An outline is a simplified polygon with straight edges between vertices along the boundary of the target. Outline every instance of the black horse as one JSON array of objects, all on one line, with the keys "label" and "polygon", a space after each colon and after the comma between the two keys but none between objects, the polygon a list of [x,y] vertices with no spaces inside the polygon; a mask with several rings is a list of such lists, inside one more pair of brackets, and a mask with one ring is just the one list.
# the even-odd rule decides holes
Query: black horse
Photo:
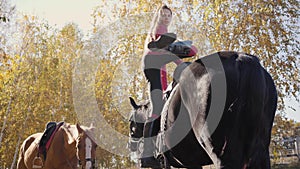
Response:
[{"label": "black horse", "polygon": [[[178,84],[173,90],[165,105],[160,118],[160,132],[157,138],[158,146],[158,157],[164,157],[164,162],[166,169],[170,166],[182,168],[200,169],[203,165],[214,164],[216,168],[231,169],[270,169],[270,162],[269,147],[271,136],[271,131],[277,104],[277,93],[273,80],[269,74],[261,65],[257,57],[243,53],[224,51],[205,56],[189,65],[182,73]],[[138,141],[143,135],[144,122],[151,107],[149,103],[145,103],[138,105],[132,98],[130,99],[134,110],[130,119],[130,135],[133,140]],[[135,152],[136,148],[131,143],[131,150]]]}]

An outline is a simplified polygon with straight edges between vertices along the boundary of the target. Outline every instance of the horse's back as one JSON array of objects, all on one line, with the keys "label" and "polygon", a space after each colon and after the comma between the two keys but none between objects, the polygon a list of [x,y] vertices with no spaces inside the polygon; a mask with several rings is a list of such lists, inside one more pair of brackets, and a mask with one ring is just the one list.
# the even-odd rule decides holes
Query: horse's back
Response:
[{"label": "horse's back", "polygon": [[17,169],[28,169],[32,168],[32,164],[33,160],[36,156],[38,152],[38,146],[40,137],[41,139],[42,133],[36,133],[31,135],[27,138],[26,138],[21,146],[19,156],[17,167]]}]

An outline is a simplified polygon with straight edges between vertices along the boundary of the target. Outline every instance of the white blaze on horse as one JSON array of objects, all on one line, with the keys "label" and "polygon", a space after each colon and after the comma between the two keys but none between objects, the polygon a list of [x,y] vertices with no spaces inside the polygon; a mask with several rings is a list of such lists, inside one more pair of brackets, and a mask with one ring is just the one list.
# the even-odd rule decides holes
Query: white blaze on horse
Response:
[{"label": "white blaze on horse", "polygon": [[56,132],[53,136],[50,146],[47,150],[47,154],[46,158],[41,154],[39,152],[39,144],[42,137],[44,133],[37,133],[33,134],[26,139],[23,143],[20,149],[20,153],[17,166],[17,169],[31,169],[35,168],[52,169],[75,169],[73,168],[91,169],[95,168],[95,154],[97,146],[94,137],[94,127],[79,126],[79,124],[73,125],[67,124],[69,123],[65,123],[58,127]]}]

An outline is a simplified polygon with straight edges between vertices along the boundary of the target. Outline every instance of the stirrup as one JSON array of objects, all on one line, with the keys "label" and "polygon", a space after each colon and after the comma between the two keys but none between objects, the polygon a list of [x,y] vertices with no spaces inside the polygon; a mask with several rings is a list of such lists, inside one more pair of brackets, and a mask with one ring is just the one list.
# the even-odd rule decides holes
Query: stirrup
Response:
[{"label": "stirrup", "polygon": [[41,157],[37,156],[33,159],[33,164],[32,168],[42,168],[43,166],[43,162]]}]

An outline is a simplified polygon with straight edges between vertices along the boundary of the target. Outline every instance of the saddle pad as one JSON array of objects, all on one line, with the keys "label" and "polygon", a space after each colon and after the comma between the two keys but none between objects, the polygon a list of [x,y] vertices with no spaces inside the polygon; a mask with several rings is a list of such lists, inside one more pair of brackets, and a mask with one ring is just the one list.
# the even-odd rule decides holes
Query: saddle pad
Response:
[{"label": "saddle pad", "polygon": [[46,159],[46,153],[50,146],[54,136],[57,131],[60,127],[61,126],[62,126],[64,122],[58,122],[60,123],[53,122],[49,122],[48,124],[47,122],[46,128],[40,140],[39,145],[39,153],[42,153],[44,155],[44,159]]},{"label": "saddle pad", "polygon": [[54,130],[46,144],[46,152],[48,150],[50,146],[54,136],[58,129],[62,126],[63,122],[61,122],[57,124],[55,130]]}]

